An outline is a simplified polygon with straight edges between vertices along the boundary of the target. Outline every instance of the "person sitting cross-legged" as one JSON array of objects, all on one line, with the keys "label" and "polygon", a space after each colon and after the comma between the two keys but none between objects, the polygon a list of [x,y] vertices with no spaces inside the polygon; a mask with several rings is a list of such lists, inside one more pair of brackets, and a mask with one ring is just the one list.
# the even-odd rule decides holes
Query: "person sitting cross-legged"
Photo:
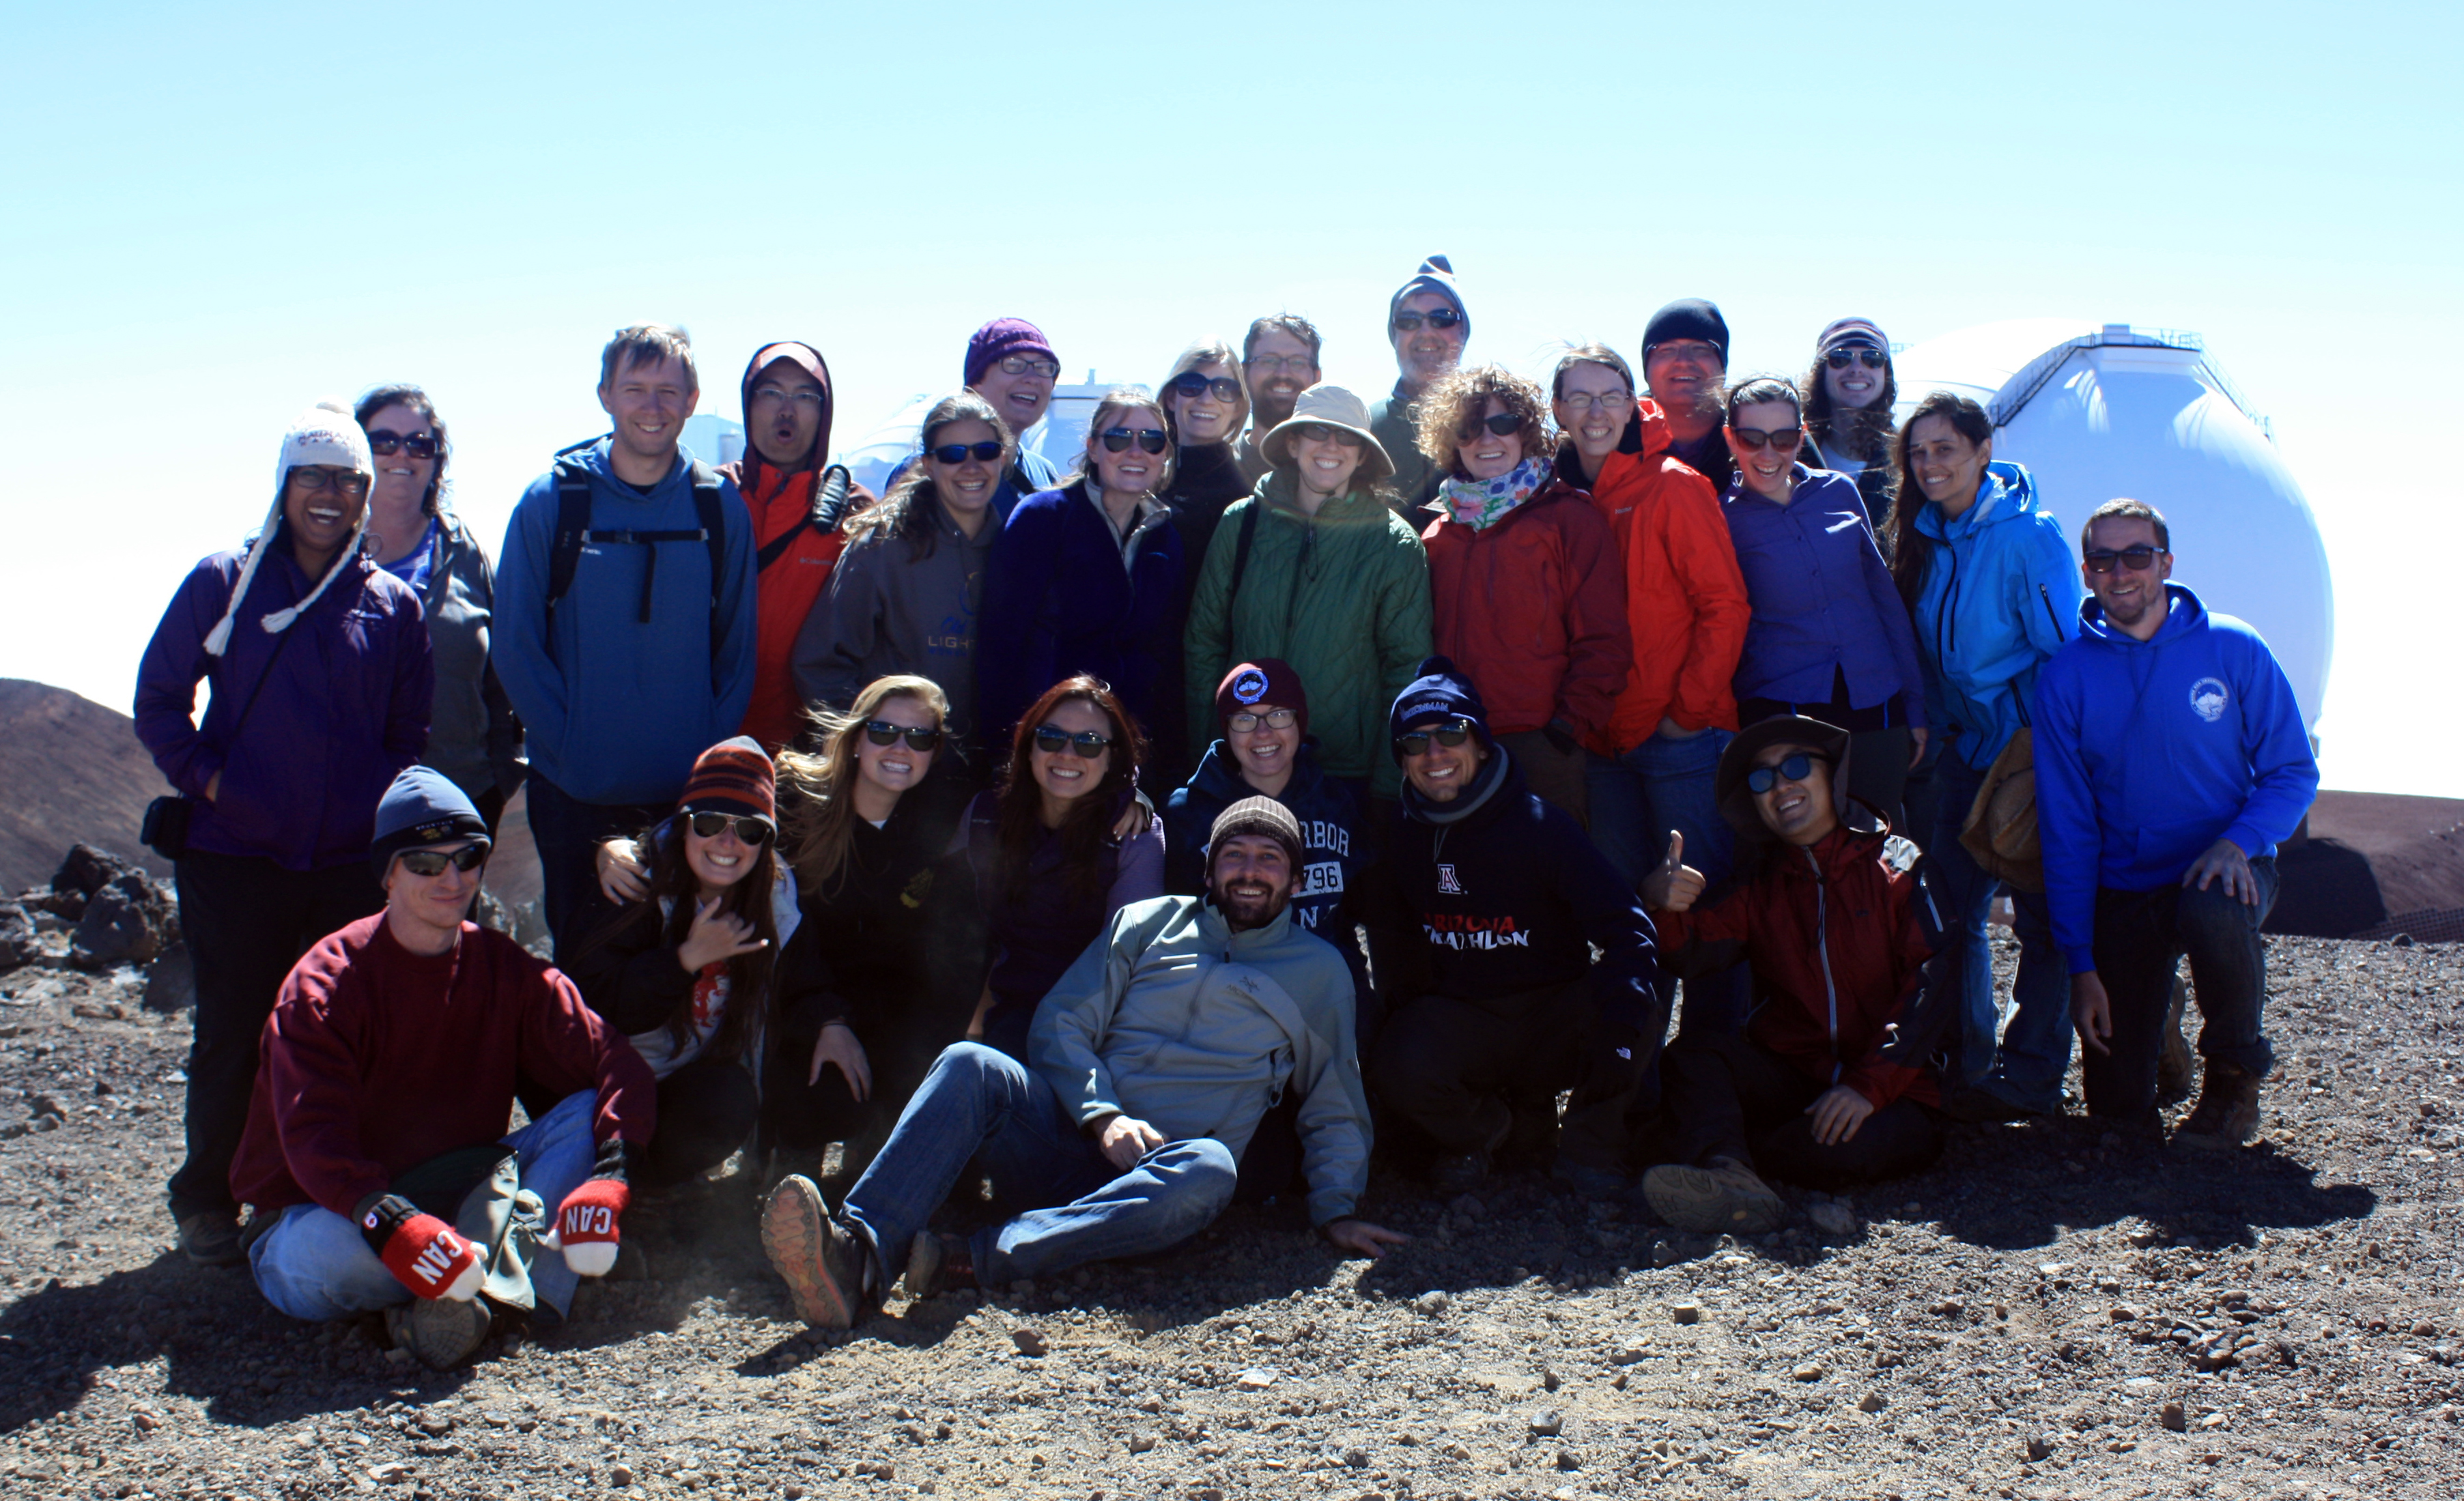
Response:
[{"label": "person sitting cross-legged", "polygon": [[[1211,829],[1210,898],[1160,897],[1125,905],[1040,1004],[1029,1035],[1030,1068],[993,1049],[962,1042],[944,1051],[879,1154],[832,1215],[809,1178],[785,1178],[764,1207],[763,1245],[808,1324],[847,1329],[875,1310],[902,1272],[909,1295],[1050,1274],[1092,1260],[1160,1251],[1202,1230],[1232,1199],[1240,1158],[1260,1120],[1284,1091],[1297,1095],[1310,1220],[1336,1248],[1374,1258],[1408,1238],[1355,1217],[1370,1153],[1370,1126],[1351,1023],[1349,971],[1331,946],[1295,926],[1288,907],[1302,847],[1293,815],[1271,799],[1251,796],[1225,809]],[[988,1168],[1001,1219],[966,1238],[932,1231],[927,1223],[974,1163]]]},{"label": "person sitting cross-legged", "polygon": [[1938,1077],[1924,1058],[1948,1015],[1947,993],[1925,1006],[1925,963],[1941,947],[1940,901],[1925,893],[1925,867],[1911,845],[1846,794],[1850,733],[1809,717],[1784,716],[1748,727],[1721,756],[1717,789],[1722,815],[1761,856],[1753,876],[1704,904],[1705,876],[1682,863],[1683,836],[1672,836],[1666,859],[1640,888],[1661,940],[1661,963],[1680,976],[1717,973],[1745,961],[1762,999],[1742,1034],[1683,1035],[1662,1056],[1663,1101],[1677,1159],[1646,1171],[1642,1189],[1653,1209],[1676,1228],[1701,1232],[1760,1233],[1778,1228],[1785,1207],[1760,1174],[1824,1189],[1920,1171],[1941,1151]]}]

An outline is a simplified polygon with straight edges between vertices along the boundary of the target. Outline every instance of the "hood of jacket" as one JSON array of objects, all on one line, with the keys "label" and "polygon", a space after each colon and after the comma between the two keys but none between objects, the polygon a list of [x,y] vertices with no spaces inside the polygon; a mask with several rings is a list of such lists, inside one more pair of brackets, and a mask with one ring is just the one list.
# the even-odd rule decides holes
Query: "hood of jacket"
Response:
[{"label": "hood of jacket", "polygon": [[2016,463],[1993,460],[1987,467],[1974,503],[1957,518],[1946,520],[1940,505],[1928,502],[1921,507],[1915,523],[1920,533],[1938,542],[1953,543],[1995,526],[2020,520],[2038,511],[2038,503],[2031,472]]},{"label": "hood of jacket", "polygon": [[762,470],[775,468],[762,459],[753,442],[751,403],[756,381],[761,370],[782,359],[797,364],[821,384],[823,402],[812,453],[801,469],[819,469],[826,463],[829,452],[835,403],[834,386],[826,363],[816,348],[801,341],[784,340],[767,344],[757,350],[743,372],[739,384],[740,412],[746,431],[746,446],[741,460],[745,476],[758,482]]},{"label": "hood of jacket", "polygon": [[2039,667],[2076,632],[2072,620],[2080,593],[2077,565],[2061,525],[2039,506],[2032,476],[2022,466],[1997,461],[1988,466],[1974,502],[1956,518],[1946,517],[1939,504],[1924,503],[1915,518],[1917,531],[1932,542],[1912,612],[1927,694],[1928,719],[1959,730],[1956,752],[1967,765],[1982,771],[2029,720],[2028,707]]},{"label": "hood of jacket", "polygon": [[2079,609],[2079,635],[2126,652],[2164,645],[2205,625],[2208,615],[2200,598],[2184,584],[2167,580],[2165,586],[2167,595],[2167,620],[2154,636],[2145,642],[2106,621],[2101,602],[2092,594],[2082,599]]}]

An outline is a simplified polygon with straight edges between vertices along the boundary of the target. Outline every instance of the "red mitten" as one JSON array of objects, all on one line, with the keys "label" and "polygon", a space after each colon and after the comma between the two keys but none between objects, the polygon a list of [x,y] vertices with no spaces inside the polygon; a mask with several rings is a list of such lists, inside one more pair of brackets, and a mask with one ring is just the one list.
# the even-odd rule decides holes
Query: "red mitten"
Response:
[{"label": "red mitten", "polygon": [[388,1271],[415,1294],[424,1299],[448,1298],[467,1302],[478,1294],[483,1278],[475,1248],[444,1221],[422,1211],[400,1195],[384,1194],[362,1206],[359,1217],[363,1234]]},{"label": "red mitten", "polygon": [[595,1178],[586,1181],[566,1197],[558,1212],[554,1234],[569,1268],[580,1276],[604,1277],[612,1268],[619,1250],[621,1214],[629,1201],[629,1188],[622,1179]]}]

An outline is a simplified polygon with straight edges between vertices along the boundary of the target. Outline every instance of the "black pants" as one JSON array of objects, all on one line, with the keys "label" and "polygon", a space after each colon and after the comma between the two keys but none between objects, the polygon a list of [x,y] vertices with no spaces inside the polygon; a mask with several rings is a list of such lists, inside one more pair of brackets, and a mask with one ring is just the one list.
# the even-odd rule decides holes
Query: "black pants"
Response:
[{"label": "black pants", "polygon": [[2113,1024],[2108,1055],[2081,1047],[2084,1100],[2092,1116],[2142,1121],[2153,1114],[2160,1040],[2180,958],[2189,957],[2192,994],[2204,1020],[2196,1051],[2263,1077],[2272,1069],[2272,1048],[2261,1028],[2266,966],[2260,928],[2278,893],[2276,861],[2266,857],[2249,862],[2261,899],[2255,906],[2226,894],[2219,880],[2204,891],[2170,885],[2147,892],[2099,890],[2093,948],[2098,973],[2106,990]]},{"label": "black pants", "polygon": [[384,905],[384,895],[364,860],[306,872],[288,870],[270,859],[189,850],[175,862],[181,927],[192,958],[196,995],[186,1111],[187,1159],[168,1184],[174,1214],[234,1209],[229,1172],[246,1123],[265,1024],[286,976],[304,950],[323,937]]},{"label": "black pants", "polygon": [[[848,1021],[866,1054],[872,1079],[869,1099],[857,1102],[837,1066],[825,1064],[818,1080],[807,1082],[817,1033],[791,1033],[773,1047],[763,1078],[765,1138],[773,1147],[801,1156],[817,1156],[830,1142],[857,1142],[886,1136],[943,1049],[962,1039],[968,1015],[950,1005],[885,1005],[857,1012]],[[1017,1039],[1023,1059],[1023,1033]]]},{"label": "black pants", "polygon": [[597,883],[595,854],[598,845],[610,838],[634,836],[659,821],[669,810],[652,806],[592,804],[576,800],[534,771],[526,780],[528,818],[541,871],[541,914],[560,955],[587,935],[574,930]]},{"label": "black pants", "polygon": [[1808,1077],[1750,1038],[1742,1035],[1683,1037],[1661,1056],[1662,1083],[1678,1162],[1698,1166],[1724,1155],[1745,1164],[1763,1176],[1825,1190],[1923,1171],[1943,1149],[1943,1133],[1932,1112],[1904,1097],[1871,1114],[1850,1140],[1827,1145],[1815,1142],[1807,1109],[1829,1086]]},{"label": "black pants", "polygon": [[1527,1112],[1562,1090],[1574,1090],[1558,1139],[1559,1155],[1570,1163],[1619,1172],[1626,1153],[1625,1108],[1634,1089],[1630,1077],[1614,1085],[1579,1077],[1585,1036],[1595,1013],[1588,978],[1481,1004],[1432,993],[1402,1004],[1386,1021],[1373,1056],[1368,1081],[1385,1106],[1448,1154],[1491,1150],[1506,1142],[1516,1122],[1518,1101]]},{"label": "black pants", "polygon": [[673,1186],[718,1165],[746,1142],[758,1121],[759,1101],[752,1071],[740,1062],[701,1057],[682,1066],[658,1082],[656,1128],[639,1169],[640,1187],[652,1190]]}]

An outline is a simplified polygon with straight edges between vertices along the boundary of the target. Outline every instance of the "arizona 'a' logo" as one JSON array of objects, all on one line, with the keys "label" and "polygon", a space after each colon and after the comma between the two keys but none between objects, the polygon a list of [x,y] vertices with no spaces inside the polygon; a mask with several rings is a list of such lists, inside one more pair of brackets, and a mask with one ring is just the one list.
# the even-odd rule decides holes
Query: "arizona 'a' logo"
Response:
[{"label": "arizona 'a' logo", "polygon": [[1450,862],[1441,862],[1437,867],[1439,881],[1438,889],[1441,894],[1463,895],[1463,890],[1457,877],[1455,865]]}]

